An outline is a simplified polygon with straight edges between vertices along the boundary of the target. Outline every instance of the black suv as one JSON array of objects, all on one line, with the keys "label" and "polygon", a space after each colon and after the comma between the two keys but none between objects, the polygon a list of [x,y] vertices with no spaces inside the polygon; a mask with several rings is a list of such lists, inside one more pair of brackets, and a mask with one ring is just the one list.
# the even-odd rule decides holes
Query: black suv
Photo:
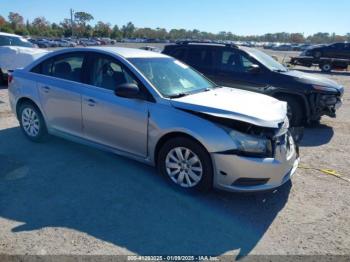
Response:
[{"label": "black suv", "polygon": [[312,56],[315,58],[325,57],[329,58],[350,59],[350,43],[334,43],[332,44],[326,45],[322,45],[311,47],[305,50],[301,55],[304,56]]},{"label": "black suv", "polygon": [[271,57],[260,50],[246,47],[239,47],[235,45],[231,45],[208,43],[181,42],[181,43],[165,46],[163,53],[174,57],[186,63],[205,75],[214,82],[219,85],[243,89],[266,94],[287,102],[288,104],[288,115],[291,125],[296,126],[302,125],[306,122],[314,121],[318,121],[322,115],[327,115],[335,118],[335,111],[341,104],[341,97],[344,89],[335,82],[325,78],[318,77],[298,71],[290,71]]}]

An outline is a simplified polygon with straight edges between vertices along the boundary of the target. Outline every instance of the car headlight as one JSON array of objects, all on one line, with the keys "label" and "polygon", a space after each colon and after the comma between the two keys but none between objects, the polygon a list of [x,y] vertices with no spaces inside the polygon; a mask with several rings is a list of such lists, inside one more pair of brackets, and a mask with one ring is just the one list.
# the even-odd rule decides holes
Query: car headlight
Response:
[{"label": "car headlight", "polygon": [[263,138],[255,136],[242,133],[235,130],[229,130],[229,132],[228,132],[230,136],[234,141],[237,146],[237,153],[241,154],[242,155],[260,157],[268,157],[272,155],[272,148],[271,141],[265,138]]}]

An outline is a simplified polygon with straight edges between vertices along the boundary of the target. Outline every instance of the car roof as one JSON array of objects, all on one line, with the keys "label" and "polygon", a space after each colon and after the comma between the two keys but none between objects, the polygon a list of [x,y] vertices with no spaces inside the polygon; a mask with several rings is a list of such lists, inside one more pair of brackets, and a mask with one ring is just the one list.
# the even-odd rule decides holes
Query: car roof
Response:
[{"label": "car roof", "polygon": [[184,41],[182,42],[176,43],[174,44],[166,45],[167,48],[188,47],[192,46],[196,47],[200,46],[201,47],[212,47],[225,48],[229,48],[240,49],[241,47],[235,44],[226,43],[208,42],[192,42]]},{"label": "car roof", "polygon": [[[83,48],[86,50],[93,51],[97,51],[101,50],[107,52],[116,54],[125,58],[157,58],[164,57],[162,58],[168,57],[168,56],[155,52],[145,50],[133,48],[119,47],[91,47],[87,48]],[[76,50],[73,47],[72,51]]]},{"label": "car roof", "polygon": [[66,48],[59,49],[55,51],[50,52],[31,63],[23,69],[28,71],[40,63],[57,55],[61,55],[69,53],[78,52],[96,52],[108,54],[114,54],[118,56],[122,57],[126,59],[131,58],[170,58],[169,56],[156,52],[148,51],[134,48],[116,47],[81,47],[77,48],[78,47]]},{"label": "car roof", "polygon": [[0,32],[0,36],[4,36],[19,37],[23,37],[15,34],[13,34],[2,32]]}]

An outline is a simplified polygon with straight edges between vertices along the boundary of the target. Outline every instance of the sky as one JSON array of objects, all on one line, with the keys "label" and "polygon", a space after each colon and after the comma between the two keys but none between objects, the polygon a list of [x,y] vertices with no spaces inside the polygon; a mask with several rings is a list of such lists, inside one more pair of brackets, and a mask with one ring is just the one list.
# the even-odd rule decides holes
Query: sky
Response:
[{"label": "sky", "polygon": [[222,31],[229,31],[238,35],[259,35],[267,33],[286,32],[299,32],[308,35],[320,32],[326,32],[340,34],[350,33],[350,0],[242,0],[119,0],[0,0],[0,15],[7,17],[10,11],[19,13],[30,21],[39,16],[44,16],[51,22],[59,22],[68,17],[70,8],[76,11],[84,11],[90,13],[94,16],[93,24],[99,20],[120,26],[130,21],[134,23],[136,27],[166,28],[168,30],[174,28],[195,29],[216,33]]}]

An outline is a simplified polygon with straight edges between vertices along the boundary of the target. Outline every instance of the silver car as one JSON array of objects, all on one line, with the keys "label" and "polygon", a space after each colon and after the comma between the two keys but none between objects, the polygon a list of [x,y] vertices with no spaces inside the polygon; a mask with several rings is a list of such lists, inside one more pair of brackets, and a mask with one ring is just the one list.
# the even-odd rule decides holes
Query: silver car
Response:
[{"label": "silver car", "polygon": [[288,181],[296,171],[299,161],[296,145],[288,130],[289,124],[286,115],[286,104],[271,97],[247,91],[217,86],[188,66],[175,59],[159,53],[135,49],[111,47],[84,48],[64,49],[47,54],[23,69],[15,70],[10,78],[9,89],[10,104],[19,121],[24,134],[29,139],[36,142],[44,140],[49,134],[56,135],[84,143],[155,166],[171,183],[187,190],[206,190],[213,187],[231,191],[258,191],[277,187]]}]

